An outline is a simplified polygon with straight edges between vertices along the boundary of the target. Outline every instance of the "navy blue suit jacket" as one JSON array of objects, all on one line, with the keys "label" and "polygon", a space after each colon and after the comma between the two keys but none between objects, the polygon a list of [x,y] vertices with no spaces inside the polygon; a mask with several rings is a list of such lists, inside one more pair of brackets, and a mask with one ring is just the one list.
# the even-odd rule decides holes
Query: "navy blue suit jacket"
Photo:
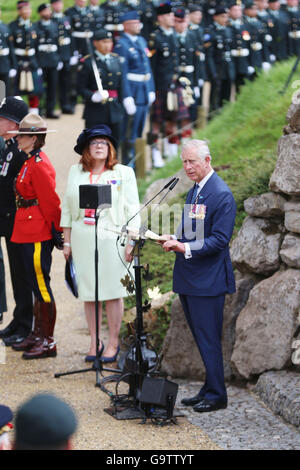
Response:
[{"label": "navy blue suit jacket", "polygon": [[235,292],[235,281],[229,251],[229,244],[233,231],[235,221],[236,205],[231,191],[224,181],[214,172],[201,190],[198,203],[204,205],[205,219],[190,219],[188,215],[191,208],[191,203],[194,187],[188,193],[182,217],[182,222],[177,232],[178,241],[190,243],[192,258],[186,259],[183,253],[176,253],[176,259],[173,274],[173,291],[180,294],[196,296],[215,296]]}]

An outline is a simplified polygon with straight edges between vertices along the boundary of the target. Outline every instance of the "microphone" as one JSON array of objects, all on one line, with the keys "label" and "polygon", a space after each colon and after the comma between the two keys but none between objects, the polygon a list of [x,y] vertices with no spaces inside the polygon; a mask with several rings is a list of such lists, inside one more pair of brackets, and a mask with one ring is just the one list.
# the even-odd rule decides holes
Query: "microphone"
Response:
[{"label": "microphone", "polygon": [[[169,188],[169,191],[174,188],[177,183],[179,180],[179,178],[173,177],[169,182],[165,184],[163,188],[157,193],[148,201],[147,201],[145,205],[136,212],[126,223],[122,228],[121,232],[126,232],[128,223],[133,219],[145,208],[160,194],[167,188]],[[172,186],[172,187],[169,186],[173,185]]]},{"label": "microphone", "polygon": [[170,184],[170,182],[167,184],[171,186],[169,188],[169,192],[170,191],[175,187],[179,180],[179,178],[175,178],[171,185]]},{"label": "microphone", "polygon": [[[175,177],[173,178],[165,185],[163,189],[167,189],[176,179],[177,181],[180,179]],[[173,189],[174,185],[172,188],[169,189]]]}]

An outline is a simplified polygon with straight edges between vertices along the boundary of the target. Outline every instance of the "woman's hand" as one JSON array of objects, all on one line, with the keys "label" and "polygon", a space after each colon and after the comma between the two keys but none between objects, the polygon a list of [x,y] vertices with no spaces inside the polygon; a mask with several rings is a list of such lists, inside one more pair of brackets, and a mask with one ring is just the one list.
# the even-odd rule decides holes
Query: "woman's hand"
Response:
[{"label": "woman's hand", "polygon": [[71,255],[72,252],[71,247],[71,246],[64,245],[63,250],[63,254],[65,259],[68,260],[68,259]]},{"label": "woman's hand", "polygon": [[71,242],[70,244],[71,238],[71,228],[69,227],[63,227],[64,240],[63,249],[63,254],[66,260],[69,258],[72,252],[71,247]]}]

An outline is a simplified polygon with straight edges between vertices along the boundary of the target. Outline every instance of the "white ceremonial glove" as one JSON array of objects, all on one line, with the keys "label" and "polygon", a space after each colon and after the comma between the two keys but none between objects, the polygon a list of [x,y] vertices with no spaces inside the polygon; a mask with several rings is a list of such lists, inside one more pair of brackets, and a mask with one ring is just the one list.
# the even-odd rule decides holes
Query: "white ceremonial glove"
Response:
[{"label": "white ceremonial glove", "polygon": [[276,60],[276,56],[274,54],[270,54],[270,60],[271,62],[275,62]]},{"label": "white ceremonial glove", "polygon": [[123,101],[123,104],[127,114],[130,115],[132,115],[136,113],[136,105],[135,105],[133,97],[129,96],[130,97],[126,97]]},{"label": "white ceremonial glove", "polygon": [[37,71],[38,76],[41,76],[43,73],[42,69],[40,68],[38,68]]},{"label": "white ceremonial glove", "polygon": [[91,97],[91,101],[94,103],[99,103],[101,102],[103,98],[102,94],[98,91],[94,93],[93,94]]},{"label": "white ceremonial glove", "polygon": [[71,57],[70,60],[69,64],[72,66],[74,66],[78,64],[78,54],[77,56],[75,55]]},{"label": "white ceremonial glove", "polygon": [[60,61],[57,66],[57,71],[58,71],[62,70],[63,66],[64,65],[62,61]]},{"label": "white ceremonial glove", "polygon": [[255,73],[255,68],[252,66],[248,66],[248,74],[251,75],[254,73]]},{"label": "white ceremonial glove", "polygon": [[149,105],[151,106],[155,100],[156,98],[156,93],[154,91],[150,91],[148,95]]},{"label": "white ceremonial glove", "polygon": [[202,79],[198,79],[198,85],[200,88],[203,87],[204,83],[204,80]]},{"label": "white ceremonial glove", "polygon": [[9,78],[14,78],[16,76],[17,72],[17,70],[15,69],[10,69],[9,72]]},{"label": "white ceremonial glove", "polygon": [[200,91],[199,87],[194,87],[194,94],[195,98],[199,98],[200,96]]},{"label": "white ceremonial glove", "polygon": [[263,62],[262,65],[263,71],[267,72],[268,71],[271,69],[271,64],[268,62]]}]

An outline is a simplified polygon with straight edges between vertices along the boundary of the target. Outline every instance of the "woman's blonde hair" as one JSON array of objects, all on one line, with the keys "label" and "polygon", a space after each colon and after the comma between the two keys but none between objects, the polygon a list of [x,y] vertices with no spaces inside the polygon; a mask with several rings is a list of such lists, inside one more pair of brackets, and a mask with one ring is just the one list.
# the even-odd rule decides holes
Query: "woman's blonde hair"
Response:
[{"label": "woman's blonde hair", "polygon": [[[108,155],[105,164],[106,168],[110,170],[118,163],[116,150],[111,141],[107,138],[101,135],[101,139],[105,140],[108,144]],[[82,165],[84,171],[90,171],[92,168],[92,163],[93,159],[90,153],[89,146],[90,141],[85,147],[82,153],[82,158],[81,156],[80,162]]]}]

